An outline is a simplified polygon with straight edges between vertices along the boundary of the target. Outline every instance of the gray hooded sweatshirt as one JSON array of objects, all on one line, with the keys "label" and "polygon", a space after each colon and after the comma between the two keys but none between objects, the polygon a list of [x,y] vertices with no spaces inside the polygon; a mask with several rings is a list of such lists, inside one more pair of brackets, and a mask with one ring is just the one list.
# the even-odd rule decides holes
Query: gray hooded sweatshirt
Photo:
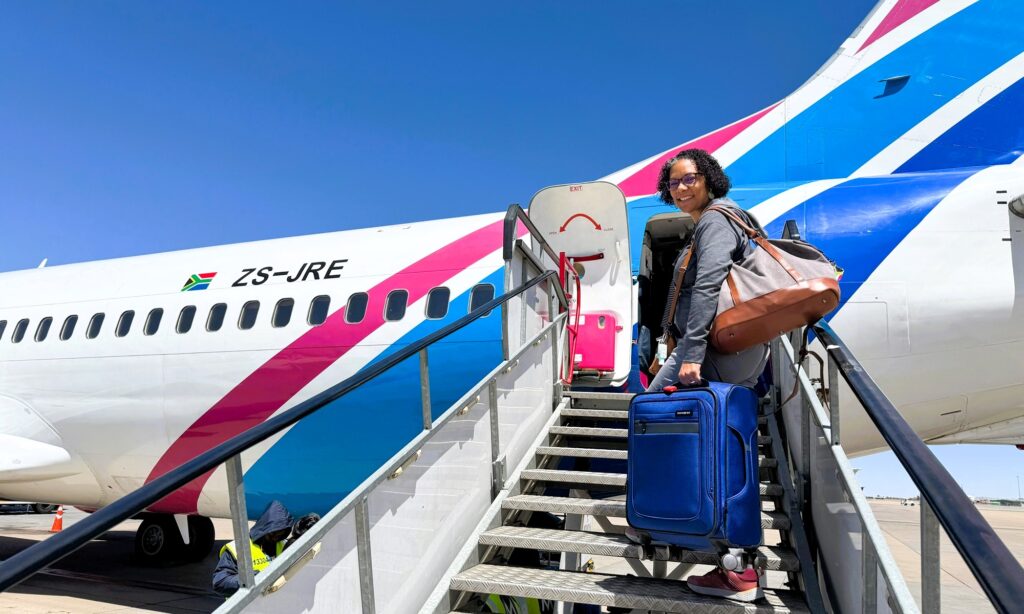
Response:
[{"label": "gray hooded sweatshirt", "polygon": [[[679,269],[687,253],[695,243],[696,251],[685,274],[674,314],[666,313],[671,306],[671,296],[667,304],[663,324],[668,324],[670,316],[678,343],[675,354],[683,362],[703,364],[708,350],[708,336],[717,311],[719,292],[733,262],[740,260],[753,249],[742,230],[722,213],[712,211],[704,213],[696,225],[690,245],[681,252],[675,263],[673,279],[669,292],[676,287]],[[720,206],[731,210],[763,234],[763,229],[754,217],[742,209],[730,198],[716,198],[709,206]]]}]

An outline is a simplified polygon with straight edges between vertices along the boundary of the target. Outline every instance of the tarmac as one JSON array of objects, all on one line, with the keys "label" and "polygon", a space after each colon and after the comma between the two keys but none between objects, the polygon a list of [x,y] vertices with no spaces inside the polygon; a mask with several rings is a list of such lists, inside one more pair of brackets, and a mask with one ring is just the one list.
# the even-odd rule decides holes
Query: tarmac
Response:
[{"label": "tarmac", "polygon": [[[232,538],[230,520],[215,520],[217,545],[213,553],[200,563],[160,567],[146,567],[133,562],[134,534],[140,521],[127,521],[51,567],[0,596],[0,613],[53,614],[75,613],[88,614],[140,612],[160,612],[174,614],[190,614],[213,611],[224,601],[209,588],[219,546]],[[871,500],[872,507],[912,593],[920,600],[920,506],[902,506],[899,501]],[[942,611],[981,614],[994,611],[975,580],[946,536],[941,533]],[[0,510],[0,559],[6,558],[38,541],[48,538],[53,516]],[[979,505],[979,509],[1020,562],[1024,563],[1024,509]],[[87,515],[69,508],[64,515],[65,528]],[[631,569],[615,570],[604,566],[600,557],[595,557],[596,571],[634,573]],[[769,577],[769,585],[782,579]],[[698,566],[692,572],[701,574],[704,570]]]}]

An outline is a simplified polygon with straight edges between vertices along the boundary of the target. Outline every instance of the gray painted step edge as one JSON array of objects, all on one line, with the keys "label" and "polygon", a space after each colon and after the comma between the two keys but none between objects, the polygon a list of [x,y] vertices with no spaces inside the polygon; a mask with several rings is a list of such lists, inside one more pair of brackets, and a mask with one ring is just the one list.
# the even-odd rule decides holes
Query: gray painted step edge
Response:
[{"label": "gray painted step edge", "polygon": [[685,582],[647,578],[488,565],[478,565],[454,577],[451,583],[452,590],[537,598],[576,603],[583,603],[676,613],[700,611],[715,614],[738,613],[768,613],[777,614],[808,612],[799,595],[783,591],[765,590],[765,599],[751,604],[697,595],[689,590]]},{"label": "gray painted step edge", "polygon": [[[561,514],[575,514],[614,517],[626,517],[626,505],[624,501],[562,497],[553,497],[537,495],[515,495],[507,498],[502,504],[502,509],[511,510],[537,511]],[[790,526],[789,518],[781,512],[772,512],[760,511],[762,529],[771,529],[788,530]]]},{"label": "gray painted step edge", "polygon": [[[501,526],[483,533],[480,538],[481,545],[514,548],[526,548],[554,552],[571,552],[590,555],[599,555],[640,559],[644,558],[643,548],[623,535],[591,532],[506,526]],[[791,572],[799,569],[799,560],[789,548],[774,546],[763,546],[758,549],[759,554],[765,558],[767,570]],[[671,560],[685,563],[717,565],[718,557],[716,553],[675,549]]]}]

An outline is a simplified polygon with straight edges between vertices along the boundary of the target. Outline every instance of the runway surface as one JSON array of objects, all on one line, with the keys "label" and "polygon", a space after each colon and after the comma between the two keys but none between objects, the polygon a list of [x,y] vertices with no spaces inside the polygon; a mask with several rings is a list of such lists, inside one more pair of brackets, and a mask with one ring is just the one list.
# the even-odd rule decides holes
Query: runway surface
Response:
[{"label": "runway surface", "polygon": [[[211,612],[224,601],[210,590],[211,574],[217,560],[214,553],[201,563],[159,568],[141,566],[132,562],[134,534],[140,521],[127,521],[54,566],[0,596],[0,613],[53,614],[63,613],[86,614],[141,612],[188,614]],[[888,540],[889,545],[916,599],[920,597],[920,507],[901,506],[899,502],[874,500],[871,504]],[[976,582],[948,539],[941,534],[942,597],[943,612],[985,613],[993,611]],[[0,558],[5,558],[48,536],[53,516],[0,511]],[[1024,509],[981,505],[979,509],[1017,558],[1024,564]],[[230,520],[215,520],[218,540],[216,550],[231,537]],[[64,528],[87,515],[76,510],[65,510]],[[630,569],[616,570],[604,566],[601,557],[596,557],[597,571],[631,573]],[[698,566],[693,571],[701,574],[704,569]]]}]

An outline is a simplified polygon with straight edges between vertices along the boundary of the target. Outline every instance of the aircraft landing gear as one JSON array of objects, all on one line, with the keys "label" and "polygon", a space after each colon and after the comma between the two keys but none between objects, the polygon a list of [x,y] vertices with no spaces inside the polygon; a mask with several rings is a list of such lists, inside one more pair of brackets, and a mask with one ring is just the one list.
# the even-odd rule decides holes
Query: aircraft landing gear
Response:
[{"label": "aircraft landing gear", "polygon": [[185,544],[178,526],[173,515],[163,514],[147,514],[136,533],[135,540],[135,554],[138,561],[145,564],[161,565],[176,562],[197,562],[203,560],[210,552],[214,544],[215,535],[213,523],[209,518],[200,516],[188,516],[187,521],[189,536],[189,543]]}]

